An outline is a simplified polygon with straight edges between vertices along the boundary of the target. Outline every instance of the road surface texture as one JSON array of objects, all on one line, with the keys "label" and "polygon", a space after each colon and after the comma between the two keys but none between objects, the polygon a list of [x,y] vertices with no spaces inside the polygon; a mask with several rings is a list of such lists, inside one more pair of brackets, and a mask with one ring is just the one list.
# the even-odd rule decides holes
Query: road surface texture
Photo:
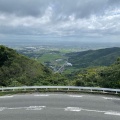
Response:
[{"label": "road surface texture", "polygon": [[36,94],[15,95],[11,96],[1,96],[0,99],[0,120],[120,120],[120,98],[115,96],[106,96],[98,95],[78,94],[46,94]]}]

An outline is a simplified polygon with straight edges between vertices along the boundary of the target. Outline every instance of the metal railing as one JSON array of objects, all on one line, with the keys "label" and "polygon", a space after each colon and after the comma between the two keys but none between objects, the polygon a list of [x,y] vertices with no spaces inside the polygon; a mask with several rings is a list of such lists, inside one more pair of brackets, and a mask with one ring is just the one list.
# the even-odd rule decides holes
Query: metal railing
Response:
[{"label": "metal railing", "polygon": [[20,90],[26,90],[24,91],[32,89],[36,90],[39,89],[45,89],[47,91],[49,89],[55,89],[59,91],[59,90],[63,90],[70,91],[70,90],[81,91],[81,90],[86,91],[87,90],[89,92],[95,92],[96,91],[105,93],[110,92],[112,92],[116,94],[120,93],[120,89],[116,89],[106,88],[92,87],[88,87],[74,86],[23,86],[19,87],[2,87],[1,86],[0,91],[5,92],[3,91],[13,90],[11,91]]}]

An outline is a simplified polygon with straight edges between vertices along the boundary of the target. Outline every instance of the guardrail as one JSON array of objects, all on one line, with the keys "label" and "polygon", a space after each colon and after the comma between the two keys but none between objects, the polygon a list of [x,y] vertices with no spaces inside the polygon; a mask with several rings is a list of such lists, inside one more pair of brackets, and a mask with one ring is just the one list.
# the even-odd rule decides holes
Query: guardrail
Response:
[{"label": "guardrail", "polygon": [[37,90],[38,89],[45,89],[47,91],[49,89],[54,89],[58,90],[58,91],[63,89],[68,91],[73,90],[81,91],[81,90],[85,91],[86,90],[90,92],[94,92],[97,91],[105,93],[108,92],[112,92],[116,94],[120,93],[120,89],[116,89],[106,88],[90,87],[86,87],[76,86],[22,86],[20,87],[2,87],[1,86],[0,91],[5,92],[3,91],[14,90],[12,91],[19,90],[24,90],[25,91],[31,89]]}]

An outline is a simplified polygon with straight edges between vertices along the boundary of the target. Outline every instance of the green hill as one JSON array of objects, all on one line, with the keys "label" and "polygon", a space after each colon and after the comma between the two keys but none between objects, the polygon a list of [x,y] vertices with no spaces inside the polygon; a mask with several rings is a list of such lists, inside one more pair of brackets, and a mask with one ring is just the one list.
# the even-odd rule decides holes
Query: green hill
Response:
[{"label": "green hill", "polygon": [[88,86],[108,88],[120,88],[120,58],[118,58],[116,62],[113,64],[109,66],[105,67],[95,67],[82,69],[74,74],[72,78],[73,79],[75,80],[71,82],[73,83],[71,84],[78,86]]},{"label": "green hill", "polygon": [[49,69],[38,62],[34,60],[30,59],[29,58],[19,54],[14,50],[4,46],[0,45],[0,86],[13,86],[30,85],[42,85],[65,84],[64,80],[65,79],[61,80],[63,78],[59,75],[56,76],[60,79],[57,82],[55,76],[55,73],[54,75],[50,69],[49,71]]},{"label": "green hill", "polygon": [[120,57],[120,48],[114,47],[115,48],[110,48],[95,50],[84,51],[82,52],[70,53],[66,54],[69,59],[68,58],[68,62],[72,63],[73,67],[74,68],[76,69],[89,67],[94,66],[108,66],[112,64],[118,57],[119,55]]}]

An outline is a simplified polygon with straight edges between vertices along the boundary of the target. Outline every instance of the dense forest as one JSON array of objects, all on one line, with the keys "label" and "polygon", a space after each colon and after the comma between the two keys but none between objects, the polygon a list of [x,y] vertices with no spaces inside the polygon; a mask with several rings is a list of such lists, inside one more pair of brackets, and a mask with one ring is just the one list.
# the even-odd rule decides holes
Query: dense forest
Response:
[{"label": "dense forest", "polygon": [[30,59],[27,57],[19,54],[14,50],[4,46],[0,45],[0,86],[13,86],[34,85],[66,85],[67,83],[65,77],[59,74],[53,74],[53,72],[49,69],[40,63],[35,60]]},{"label": "dense forest", "polygon": [[73,74],[73,77],[74,81],[73,79],[72,84],[76,85],[77,86],[89,86],[98,87],[113,88],[120,88],[120,58],[118,58],[115,63],[107,67],[102,66],[100,67],[94,67],[82,69],[79,71]]}]

